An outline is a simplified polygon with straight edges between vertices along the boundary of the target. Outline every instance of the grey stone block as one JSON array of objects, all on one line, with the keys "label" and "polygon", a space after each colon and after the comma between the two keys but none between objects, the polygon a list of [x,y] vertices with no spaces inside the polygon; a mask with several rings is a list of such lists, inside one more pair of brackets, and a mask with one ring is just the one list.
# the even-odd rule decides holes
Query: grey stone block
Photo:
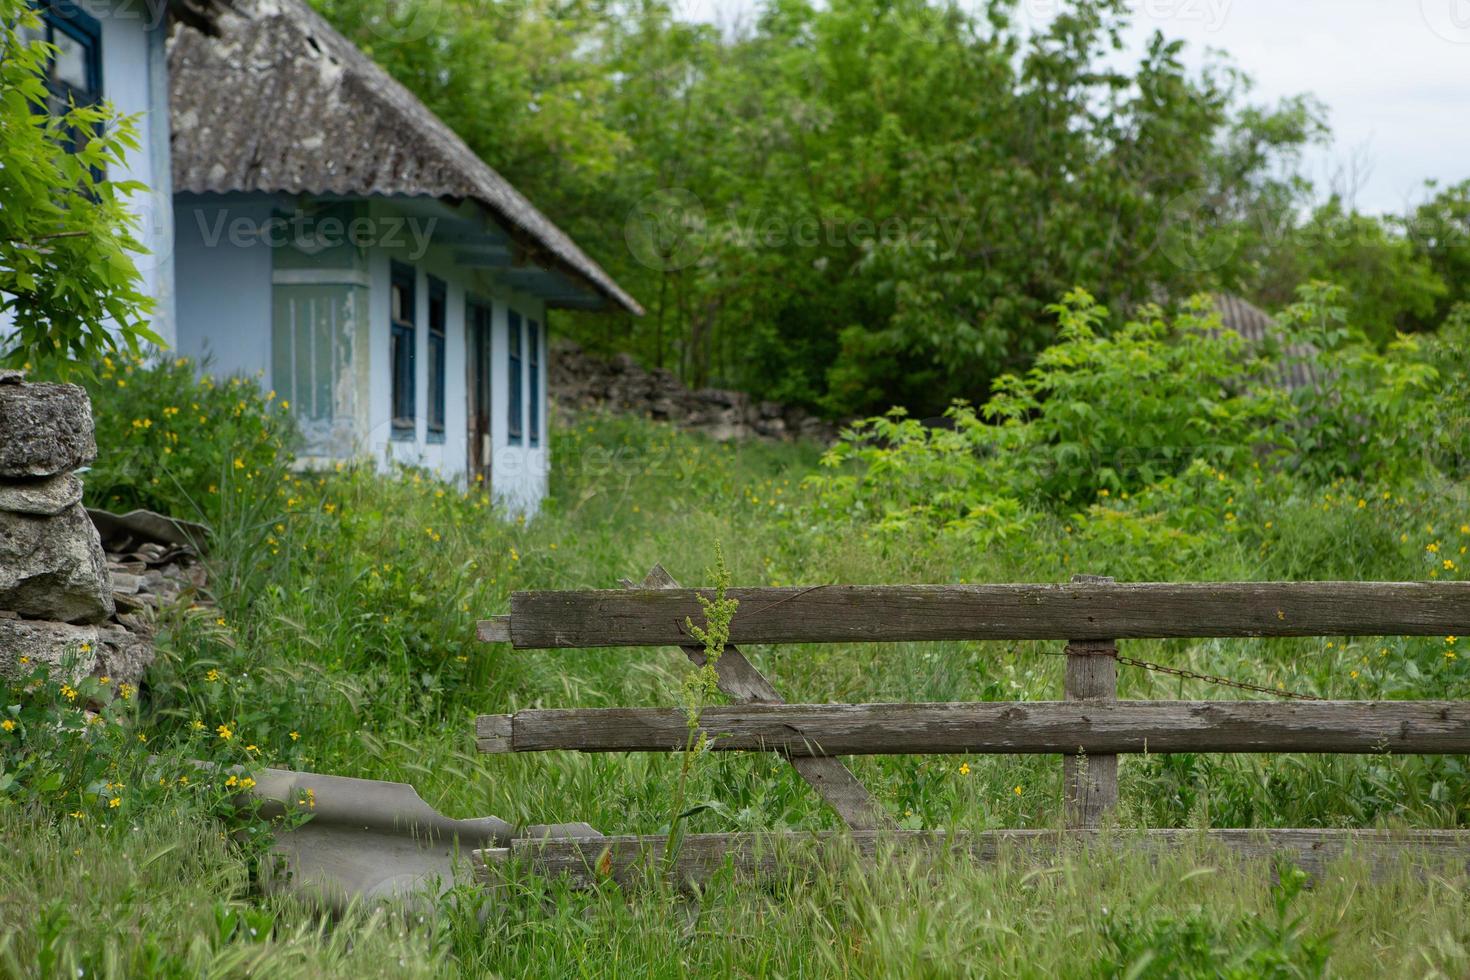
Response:
[{"label": "grey stone block", "polygon": [[76,476],[68,472],[56,476],[13,482],[0,482],[0,511],[43,516],[54,516],[81,501],[83,493],[82,484]]},{"label": "grey stone block", "polygon": [[113,614],[114,608],[110,575],[96,529],[81,506],[74,505],[56,516],[41,516],[0,512],[0,608],[12,610],[25,617],[73,622],[97,622]]},{"label": "grey stone block", "polygon": [[97,451],[89,398],[83,388],[75,385],[46,383],[17,383],[11,381],[0,385],[0,479],[42,477],[68,473],[95,460]]}]

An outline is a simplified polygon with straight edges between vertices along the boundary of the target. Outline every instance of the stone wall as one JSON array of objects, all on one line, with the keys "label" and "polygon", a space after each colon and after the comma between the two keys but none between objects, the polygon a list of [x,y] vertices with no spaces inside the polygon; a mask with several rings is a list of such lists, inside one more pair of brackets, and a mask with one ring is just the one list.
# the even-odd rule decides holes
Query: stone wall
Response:
[{"label": "stone wall", "polygon": [[749,438],[784,439],[803,438],[827,442],[834,440],[837,426],[802,409],[775,402],[753,400],[745,393],[722,389],[689,390],[669,370],[643,369],[626,353],[607,361],[588,354],[573,342],[561,338],[554,347],[548,365],[548,390],[558,410],[570,413],[589,410],[605,410],[639,415],[705,434],[720,441]]},{"label": "stone wall", "polygon": [[117,621],[112,578],[99,535],[82,504],[83,487],[75,472],[95,459],[97,451],[89,399],[83,389],[75,385],[30,383],[17,371],[0,371],[0,673],[13,676],[29,673],[33,665],[67,666],[72,682],[90,674],[106,675],[118,682],[136,684],[153,655],[151,641]]}]

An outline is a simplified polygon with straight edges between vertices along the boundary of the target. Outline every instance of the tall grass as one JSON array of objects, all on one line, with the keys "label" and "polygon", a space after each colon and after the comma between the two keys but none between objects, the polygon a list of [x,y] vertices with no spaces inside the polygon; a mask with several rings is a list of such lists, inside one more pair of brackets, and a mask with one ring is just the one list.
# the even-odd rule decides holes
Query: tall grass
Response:
[{"label": "tall grass", "polygon": [[[584,819],[606,833],[666,833],[681,764],[667,755],[475,755],[473,715],[538,706],[677,705],[690,666],[677,650],[518,651],[474,641],[474,621],[506,610],[513,589],[609,587],[662,561],[685,584],[698,584],[722,541],[735,585],[871,582],[1062,581],[1078,570],[1130,579],[1407,579],[1459,575],[1470,522],[1466,488],[1448,481],[1315,487],[1261,477],[1198,490],[1193,533],[1157,518],[1158,502],[1107,497],[1036,518],[1025,533],[989,544],[835,529],[815,516],[802,480],[817,466],[817,447],[711,443],[652,423],[595,417],[555,433],[553,497],[532,522],[504,514],[482,493],[443,485],[412,469],[385,475],[359,466],[313,475],[264,466],[229,472],[217,492],[216,609],[179,612],[166,623],[138,722],[154,753],[183,752],[200,731],[227,724],[262,764],[413,783],[429,803],[457,817],[493,814],[522,823]],[[1370,884],[1354,866],[1290,900],[1292,925],[1267,936],[1253,924],[1277,908],[1268,880],[1207,853],[1174,855],[1155,865],[1122,855],[1075,856],[1048,868],[846,864],[811,881],[753,887],[722,878],[689,900],[653,888],[580,894],[527,875],[486,904],[467,893],[433,923],[366,911],[330,926],[290,903],[253,896],[246,860],[206,822],[138,819],[136,829],[0,809],[15,857],[0,870],[0,964],[23,973],[44,960],[57,972],[137,974],[492,972],[514,975],[1188,975],[1310,975],[1324,948],[1336,973],[1465,973],[1467,933],[1459,878]],[[1120,768],[1123,826],[1463,826],[1470,790],[1458,757],[1181,756],[1127,757]],[[1054,643],[949,643],[758,647],[747,652],[791,701],[1056,699],[1063,663]],[[1463,698],[1468,669],[1446,638],[1129,642],[1129,655],[1338,698]],[[1050,757],[895,757],[854,758],[852,767],[896,817],[911,828],[1055,827],[1060,821],[1060,766]],[[832,827],[836,821],[782,762],[768,755],[725,753],[690,772],[688,832]],[[1239,692],[1125,669],[1119,696],[1221,698]],[[218,922],[264,910],[267,936],[251,944]],[[1276,951],[1270,968],[1232,956],[1256,948]]]}]

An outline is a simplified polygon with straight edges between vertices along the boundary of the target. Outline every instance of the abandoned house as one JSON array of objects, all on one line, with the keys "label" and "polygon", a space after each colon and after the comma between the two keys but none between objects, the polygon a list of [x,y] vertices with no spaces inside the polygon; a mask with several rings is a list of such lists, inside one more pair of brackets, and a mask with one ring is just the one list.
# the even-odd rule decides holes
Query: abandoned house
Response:
[{"label": "abandoned house", "polygon": [[303,459],[310,466],[363,456],[424,466],[446,477],[485,482],[512,508],[532,511],[545,493],[549,465],[546,390],[549,311],[556,309],[642,309],[601,267],[415,98],[300,0],[128,1],[99,8],[58,0],[41,8],[48,39],[58,46],[52,77],[80,102],[102,99],[141,119],[141,146],[117,178],[139,180],[150,189],[132,201],[149,254],[138,263],[158,306],[153,327],[174,349],[219,375],[246,374],[288,403],[304,434]]}]

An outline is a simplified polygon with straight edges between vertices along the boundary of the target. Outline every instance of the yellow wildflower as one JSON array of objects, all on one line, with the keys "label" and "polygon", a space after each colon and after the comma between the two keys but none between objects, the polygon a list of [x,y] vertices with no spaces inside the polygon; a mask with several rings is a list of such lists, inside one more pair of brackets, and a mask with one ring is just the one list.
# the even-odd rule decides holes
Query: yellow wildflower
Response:
[{"label": "yellow wildflower", "polygon": [[967,763],[963,763],[959,766],[958,771],[961,776],[967,776],[970,774],[971,770]]},{"label": "yellow wildflower", "polygon": [[227,741],[232,739],[234,732],[226,725],[222,724],[217,727],[216,731],[219,738]]},{"label": "yellow wildflower", "polygon": [[15,722],[11,719],[7,718],[0,722],[0,728],[7,732],[10,732],[15,730],[17,726]]}]

